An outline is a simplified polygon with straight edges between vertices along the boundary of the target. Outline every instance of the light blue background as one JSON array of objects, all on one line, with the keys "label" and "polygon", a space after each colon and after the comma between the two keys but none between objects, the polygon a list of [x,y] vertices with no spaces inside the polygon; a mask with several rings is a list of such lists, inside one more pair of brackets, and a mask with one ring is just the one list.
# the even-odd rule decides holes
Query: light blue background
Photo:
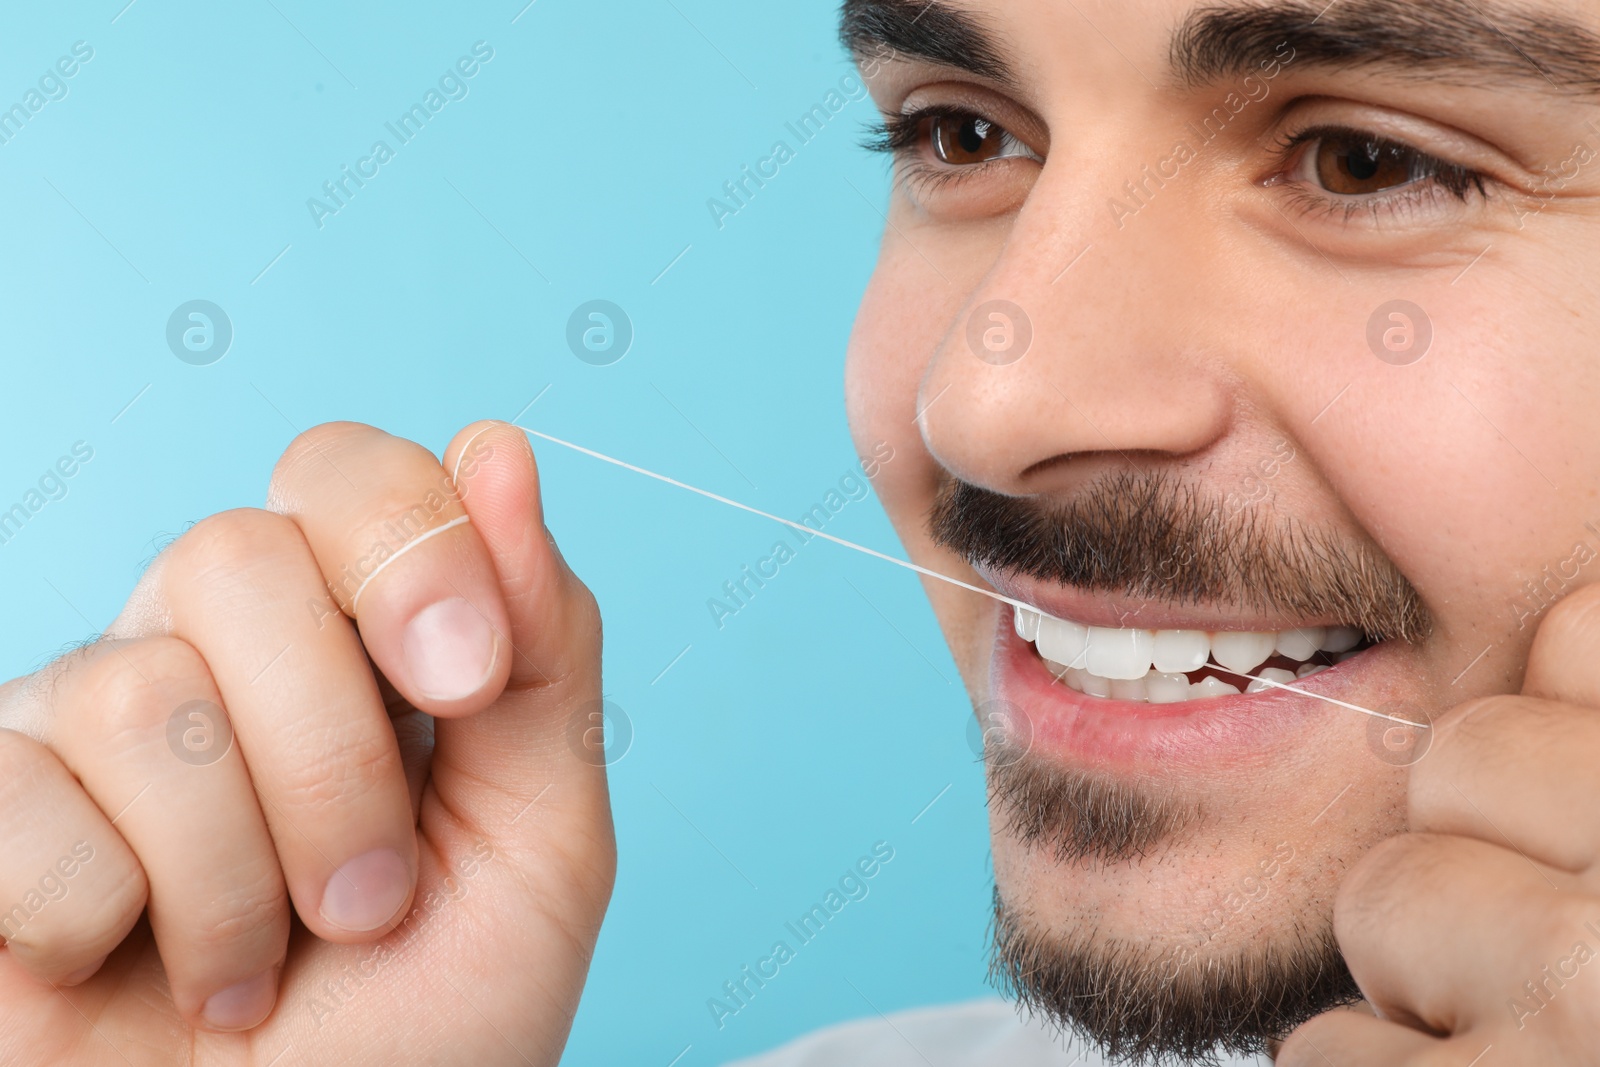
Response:
[{"label": "light blue background", "polygon": [[[834,3],[737,4],[716,0],[649,0],[428,5],[113,1],[29,6],[11,13],[0,41],[0,106],[9,106],[79,39],[95,56],[0,152],[5,218],[5,414],[0,461],[0,509],[11,505],[80,438],[95,456],[0,552],[0,668],[11,677],[108,623],[164,539],[215,510],[261,503],[271,463],[297,430],[331,418],[367,421],[440,450],[459,426],[488,415],[520,421],[784,515],[799,516],[855,462],[843,416],[840,367],[850,322],[872,264],[888,185],[884,163],[855,147],[873,105],[856,101],[803,148],[783,129],[850,71],[834,36]],[[705,603],[782,532],[766,522],[548,446],[540,448],[551,528],[600,599],[607,623],[606,692],[634,721],[635,744],[612,772],[621,872],[566,1063],[711,1065],[765,1048],[825,1023],[982,994],[989,877],[979,769],[966,742],[968,711],[952,664],[913,576],[832,545],[813,543],[719,633]],[[865,900],[851,904],[720,1032],[705,1005],[879,839],[896,849]],[[480,39],[495,58],[321,230],[305,204]],[[624,306],[637,329],[631,353],[609,368],[580,363],[563,342],[570,311],[594,297]],[[180,363],[164,343],[168,314],[195,297],[222,305],[236,329],[231,351],[211,367]],[[705,202],[782,138],[798,149],[794,160],[719,232]],[[876,499],[849,505],[828,530],[899,554]]]}]

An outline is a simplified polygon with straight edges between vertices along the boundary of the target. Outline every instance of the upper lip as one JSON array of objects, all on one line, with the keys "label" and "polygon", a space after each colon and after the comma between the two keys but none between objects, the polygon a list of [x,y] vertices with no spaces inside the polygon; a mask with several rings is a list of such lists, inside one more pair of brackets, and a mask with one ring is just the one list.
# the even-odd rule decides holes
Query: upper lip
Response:
[{"label": "upper lip", "polygon": [[1215,604],[1184,604],[1040,581],[980,564],[972,564],[981,578],[1003,596],[1026,603],[1049,615],[1086,625],[1113,628],[1270,632],[1305,627],[1342,625],[1348,620],[1330,617],[1291,617],[1250,607]]}]

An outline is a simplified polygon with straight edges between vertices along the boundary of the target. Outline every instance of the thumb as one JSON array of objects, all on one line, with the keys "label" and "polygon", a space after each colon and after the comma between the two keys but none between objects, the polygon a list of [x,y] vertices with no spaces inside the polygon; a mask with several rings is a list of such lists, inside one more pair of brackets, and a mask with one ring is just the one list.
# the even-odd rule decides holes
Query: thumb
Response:
[{"label": "thumb", "polygon": [[1522,694],[1600,709],[1600,673],[1594,666],[1600,658],[1600,585],[1590,584],[1569,594],[1555,604],[1539,625],[1529,652]]},{"label": "thumb", "polygon": [[601,903],[607,898],[615,859],[601,733],[601,622],[595,598],[568,566],[545,528],[535,459],[525,434],[505,422],[485,421],[470,425],[454,437],[444,456],[472,524],[489,551],[509,617],[512,662],[509,679],[499,699],[475,716],[436,720],[431,782],[448,810],[471,821],[476,829],[516,851],[523,846],[545,858],[553,836],[561,854],[593,870]]}]

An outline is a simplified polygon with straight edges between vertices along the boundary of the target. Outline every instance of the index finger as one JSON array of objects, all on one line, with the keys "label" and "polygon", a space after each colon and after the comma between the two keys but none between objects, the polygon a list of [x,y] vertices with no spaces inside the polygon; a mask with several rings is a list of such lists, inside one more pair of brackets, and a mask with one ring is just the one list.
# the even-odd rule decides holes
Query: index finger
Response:
[{"label": "index finger", "polygon": [[[451,475],[427,449],[366,425],[330,422],[305,432],[290,446],[274,472],[268,507],[295,519],[321,568],[333,605],[356,621],[364,646],[379,669],[414,707],[437,716],[457,716],[481,710],[499,694],[511,672],[509,622],[490,555],[469,520]],[[468,452],[462,461],[476,461],[483,457]]]},{"label": "index finger", "polygon": [[1554,605],[1539,627],[1531,648],[1522,692],[1527,695],[1600,709],[1600,629],[1600,585],[1589,585],[1572,593]]},{"label": "index finger", "polygon": [[1408,790],[1408,826],[1413,831],[1465,836],[1520,852],[1536,861],[1573,872],[1585,872],[1600,861],[1600,807],[1594,803],[1593,765],[1600,754],[1600,714],[1566,704],[1524,696],[1485,697],[1456,708],[1436,722],[1434,741],[1425,758],[1411,768]]}]

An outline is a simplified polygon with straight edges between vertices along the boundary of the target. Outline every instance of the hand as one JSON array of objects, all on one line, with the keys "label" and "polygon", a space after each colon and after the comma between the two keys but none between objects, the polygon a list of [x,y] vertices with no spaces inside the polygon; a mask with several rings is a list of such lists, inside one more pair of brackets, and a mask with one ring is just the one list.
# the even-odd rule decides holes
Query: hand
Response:
[{"label": "hand", "polygon": [[461,431],[440,462],[419,446],[357,424],[327,424],[298,437],[275,467],[268,510],[231,511],[199,522],[159,556],[103,638],[0,692],[0,1000],[0,1062],[10,1065],[169,1065],[555,1064],[560,1057],[613,881],[615,853],[603,767],[592,718],[600,696],[600,621],[593,597],[566,565],[544,528],[534,458],[523,433],[503,423],[482,422]]},{"label": "hand", "polygon": [[1383,842],[1352,868],[1335,902],[1335,930],[1346,960],[1375,1016],[1335,1011],[1312,1019],[1290,1036],[1277,1060],[1280,1067],[1411,1064],[1567,1066],[1600,1063],[1600,587],[1589,586],[1554,606],[1535,637],[1522,694],[1470,701],[1436,722],[1431,748],[1412,769],[1409,785],[1409,832]]}]

